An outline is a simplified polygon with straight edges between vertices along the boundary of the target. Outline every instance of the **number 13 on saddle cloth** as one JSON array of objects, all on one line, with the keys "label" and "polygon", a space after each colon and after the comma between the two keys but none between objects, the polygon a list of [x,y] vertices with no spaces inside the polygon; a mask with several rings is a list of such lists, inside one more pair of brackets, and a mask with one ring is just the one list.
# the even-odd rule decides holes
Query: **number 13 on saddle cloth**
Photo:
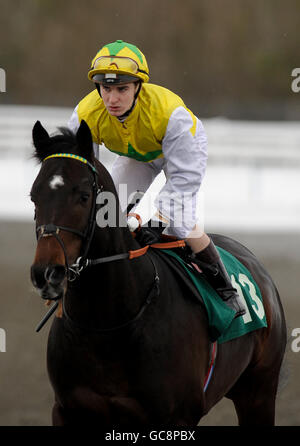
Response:
[{"label": "number 13 on saddle cloth", "polygon": [[246,312],[242,317],[236,318],[234,311],[227,306],[216,292],[200,274],[195,271],[177,254],[171,250],[163,250],[163,252],[177,260],[185,270],[201,296],[207,311],[211,341],[217,340],[219,344],[223,343],[253,331],[267,326],[266,317],[261,293],[259,288],[253,277],[247,268],[235,257],[227,251],[219,247],[217,247],[223,262],[231,279],[233,287],[236,288],[246,308]]}]

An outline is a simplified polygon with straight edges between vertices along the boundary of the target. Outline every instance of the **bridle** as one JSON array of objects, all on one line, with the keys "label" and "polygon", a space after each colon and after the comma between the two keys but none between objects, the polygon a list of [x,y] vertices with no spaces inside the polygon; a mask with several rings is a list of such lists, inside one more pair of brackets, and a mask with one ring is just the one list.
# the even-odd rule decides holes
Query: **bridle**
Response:
[{"label": "bridle", "polygon": [[[59,243],[64,253],[66,269],[66,273],[68,281],[74,281],[79,275],[87,261],[87,256],[95,230],[96,222],[97,200],[97,196],[103,189],[102,184],[99,188],[98,179],[98,173],[94,165],[92,164],[84,158],[80,156],[68,153],[56,153],[45,158],[43,162],[49,159],[56,158],[69,158],[77,160],[87,165],[92,172],[93,176],[92,191],[92,206],[90,212],[88,223],[85,230],[83,232],[73,228],[52,224],[54,223],[45,224],[41,225],[36,228],[36,236],[38,240],[44,237],[54,236]],[[65,246],[60,236],[61,231],[73,233],[82,239],[84,243],[81,256],[76,261],[74,265],[69,265]]]},{"label": "bridle", "polygon": [[[87,226],[84,232],[78,230],[73,228],[57,225],[52,223],[41,225],[36,228],[36,235],[38,240],[44,237],[54,236],[64,252],[67,280],[71,282],[78,278],[83,269],[87,267],[118,260],[135,258],[145,254],[150,246],[147,246],[136,250],[95,259],[88,259],[87,257],[91,242],[94,235],[96,223],[97,201],[98,194],[102,192],[104,186],[98,184],[98,173],[94,165],[84,158],[77,155],[66,153],[56,153],[45,158],[43,162],[52,158],[68,158],[75,159],[87,165],[91,170],[93,174],[93,198],[92,205]],[[153,257],[149,256],[154,269],[154,281],[145,301],[141,308],[134,318],[119,326],[104,329],[100,328],[83,327],[73,321],[67,312],[63,300],[63,312],[66,319],[69,323],[74,325],[78,328],[88,331],[104,332],[108,332],[122,329],[137,321],[142,315],[151,302],[153,298],[159,295],[160,291],[159,283],[160,283],[158,272]],[[84,247],[82,255],[78,258],[74,264],[69,265],[65,246],[60,236],[61,230],[75,234],[84,240]],[[38,332],[52,315],[58,306],[58,302],[61,298],[60,296],[53,298],[48,297],[45,299],[56,301],[38,325],[36,331]]]}]

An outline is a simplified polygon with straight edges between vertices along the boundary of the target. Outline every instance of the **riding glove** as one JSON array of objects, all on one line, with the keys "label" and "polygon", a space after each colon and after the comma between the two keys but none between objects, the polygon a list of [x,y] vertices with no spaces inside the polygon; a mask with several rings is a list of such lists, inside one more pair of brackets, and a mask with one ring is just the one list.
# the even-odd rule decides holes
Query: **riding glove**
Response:
[{"label": "riding glove", "polygon": [[136,236],[135,239],[143,246],[159,243],[161,235],[165,228],[165,226],[161,225],[158,227],[152,227],[148,226],[140,228],[141,229],[136,232]]}]

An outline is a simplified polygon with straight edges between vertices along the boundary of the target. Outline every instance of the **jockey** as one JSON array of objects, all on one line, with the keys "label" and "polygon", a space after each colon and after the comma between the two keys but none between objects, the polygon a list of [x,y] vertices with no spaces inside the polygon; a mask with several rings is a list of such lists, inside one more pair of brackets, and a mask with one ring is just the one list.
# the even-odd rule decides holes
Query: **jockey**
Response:
[{"label": "jockey", "polygon": [[[160,222],[155,227],[143,226],[137,233],[137,239],[142,245],[156,243],[167,224],[169,234],[185,240],[193,252],[193,261],[199,265],[207,280],[229,307],[236,311],[236,317],[246,313],[237,291],[233,287],[219,254],[213,242],[196,221],[195,204],[200,186],[205,173],[207,156],[207,139],[202,123],[185,105],[181,98],[166,88],[149,83],[149,72],[147,62],[142,52],[134,45],[118,40],[101,48],[92,61],[88,77],[95,85],[96,89],[83,98],[76,107],[68,123],[70,129],[76,132],[83,118],[90,127],[96,153],[99,144],[103,144],[111,151],[119,155],[113,165],[111,174],[117,190],[122,183],[127,185],[127,202],[122,204],[126,207],[129,197],[136,191],[145,192],[159,173],[164,171],[167,181],[154,201],[157,211],[155,218]],[[140,216],[133,213],[128,216],[128,227],[133,233],[140,225]]]}]

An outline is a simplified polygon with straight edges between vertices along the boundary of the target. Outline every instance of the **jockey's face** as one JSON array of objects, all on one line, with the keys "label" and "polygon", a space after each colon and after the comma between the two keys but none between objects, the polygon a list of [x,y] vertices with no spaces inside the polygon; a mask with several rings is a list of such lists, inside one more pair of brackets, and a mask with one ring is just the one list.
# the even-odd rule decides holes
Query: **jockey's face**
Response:
[{"label": "jockey's face", "polygon": [[134,96],[139,86],[135,83],[126,83],[128,84],[116,85],[100,85],[101,93],[102,98],[105,106],[109,113],[113,116],[121,116],[125,113],[130,109],[132,105],[134,100]]}]

